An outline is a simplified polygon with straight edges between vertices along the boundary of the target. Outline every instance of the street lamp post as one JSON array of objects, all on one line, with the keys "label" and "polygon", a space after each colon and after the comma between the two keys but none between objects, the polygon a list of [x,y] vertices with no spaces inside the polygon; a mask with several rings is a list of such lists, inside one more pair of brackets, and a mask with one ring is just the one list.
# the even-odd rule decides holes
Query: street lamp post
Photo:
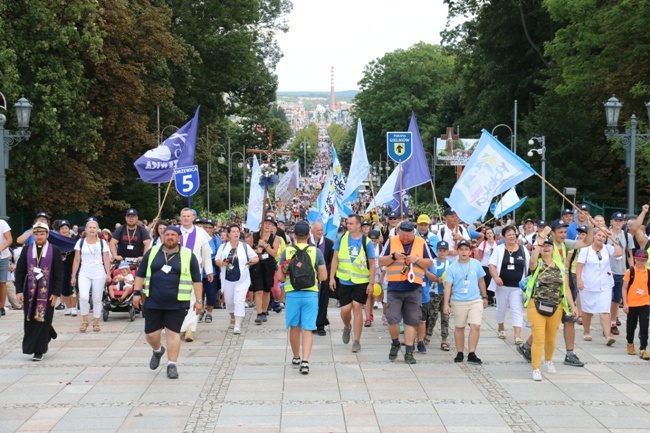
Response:
[{"label": "street lamp post", "polygon": [[546,156],[545,136],[541,136],[539,137],[532,137],[528,142],[529,145],[535,145],[536,142],[542,145],[540,148],[532,149],[527,152],[528,156],[532,157],[534,153],[536,153],[541,156],[541,170],[542,182],[541,196],[542,200],[541,219],[546,220],[546,187],[545,183],[546,175]]},{"label": "street lamp post", "polygon": [[206,196],[207,202],[207,213],[210,217],[210,184],[211,170],[212,154],[212,150],[215,146],[221,149],[222,153],[224,153],[224,147],[216,143],[209,144],[209,127],[206,127],[206,146],[208,154],[206,164],[206,182],[207,192]]},{"label": "street lamp post", "polygon": [[303,175],[306,179],[307,175],[306,158],[308,143],[306,140],[305,141],[304,139],[302,143],[301,143],[303,150]]},{"label": "street lamp post", "polygon": [[[506,124],[499,124],[494,126],[491,133],[494,136],[498,139],[498,137],[494,135],[495,130],[500,127],[504,127],[508,129],[510,133],[510,150],[516,154],[516,134],[510,126]],[[516,221],[516,210],[513,210],[513,220]],[[517,102],[515,100],[515,111],[516,113]],[[515,131],[516,129],[516,115],[515,117]]]},{"label": "street lamp post", "polygon": [[[628,168],[628,215],[633,215],[635,212],[635,185],[636,171],[635,167],[636,151],[636,144],[637,138],[643,138],[644,144],[650,142],[650,133],[637,133],[637,118],[633,113],[630,118],[630,127],[625,129],[625,133],[618,133],[618,122],[621,109],[623,105],[614,95],[608,101],[604,103],[607,128],[604,135],[609,139],[623,139],[626,152],[626,168]],[[645,104],[648,114],[650,120],[650,102]]]},{"label": "street lamp post", "polygon": [[[33,105],[26,98],[22,97],[14,105],[17,117],[18,130],[15,134],[4,128],[7,119],[5,115],[0,112],[0,209],[0,218],[8,221],[6,195],[6,171],[8,167],[9,157],[10,150],[22,141],[30,139],[31,133],[28,129]],[[7,107],[5,96],[0,92],[1,103],[0,107],[6,111]]]},{"label": "street lamp post", "polygon": [[[231,188],[232,166],[232,156],[237,155],[241,155],[242,161],[245,161],[245,146],[243,146],[243,153],[237,152],[231,152],[230,139],[228,136],[227,143],[227,149],[226,153],[227,157],[221,156],[217,159],[219,163],[224,164],[227,162],[227,168],[228,200],[228,211],[232,210],[231,203]],[[244,162],[237,163],[240,168],[244,167]],[[245,174],[244,176],[244,189],[245,187]],[[244,204],[245,202],[245,190],[244,192]]]}]

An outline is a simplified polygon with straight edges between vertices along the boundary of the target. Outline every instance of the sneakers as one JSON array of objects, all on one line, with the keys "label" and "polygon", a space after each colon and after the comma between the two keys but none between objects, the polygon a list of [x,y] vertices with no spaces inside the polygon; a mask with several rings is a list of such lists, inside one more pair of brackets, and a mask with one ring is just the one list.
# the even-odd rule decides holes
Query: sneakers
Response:
[{"label": "sneakers", "polygon": [[[525,348],[524,344],[522,344],[517,346],[517,350],[522,356],[525,359],[530,362],[531,360],[531,352],[530,350]],[[566,364],[566,360],[565,358],[565,362]]]},{"label": "sneakers", "polygon": [[170,379],[176,379],[179,377],[177,369],[176,364],[169,364],[167,367],[167,377]]},{"label": "sneakers", "polygon": [[472,352],[468,354],[468,356],[467,361],[472,364],[479,365],[483,364],[481,359],[477,357],[475,353]]},{"label": "sneakers", "polygon": [[455,358],[454,357],[454,362],[458,363],[463,362],[464,358],[464,356],[463,352],[458,352]]},{"label": "sneakers", "polygon": [[211,313],[206,313],[205,319],[205,323],[212,323],[213,318]]},{"label": "sneakers", "polygon": [[304,375],[310,374],[309,373],[309,366],[308,361],[302,361],[299,368],[299,372]]},{"label": "sneakers", "polygon": [[370,327],[372,324],[372,320],[369,319],[364,321],[364,327]]},{"label": "sneakers", "polygon": [[261,325],[261,324],[263,320],[262,317],[264,316],[261,314],[257,314],[257,316],[255,320],[255,323],[259,325]]},{"label": "sneakers", "polygon": [[[65,309],[65,305],[64,304],[60,304],[54,309],[59,310],[63,310]],[[0,314],[4,316],[5,314],[4,308],[0,308]]]},{"label": "sneakers", "polygon": [[153,351],[153,354],[150,360],[150,364],[149,366],[151,370],[154,370],[158,368],[162,357],[166,350],[164,346],[161,346],[161,350],[159,352]]},{"label": "sneakers", "polygon": [[382,323],[385,326],[389,325],[388,324],[387,317],[384,315],[382,315],[382,319],[381,317]]},{"label": "sneakers", "polygon": [[76,317],[78,314],[78,310],[75,308],[71,308],[71,315],[72,317]]},{"label": "sneakers", "polygon": [[191,331],[186,331],[185,334],[185,340],[186,342],[190,342],[194,341],[193,334]]},{"label": "sneakers", "polygon": [[404,360],[406,364],[416,364],[417,362],[414,357],[413,352],[406,352],[404,356]]},{"label": "sneakers", "polygon": [[241,333],[241,329],[237,327],[234,327],[233,330],[233,334],[236,335],[240,335]]},{"label": "sneakers", "polygon": [[553,363],[553,361],[543,361],[543,364],[545,368],[547,373],[551,373],[552,374],[557,373],[557,371]]},{"label": "sneakers", "polygon": [[424,342],[425,341],[419,341],[417,345],[418,352],[421,354],[426,354],[427,350],[425,345]]},{"label": "sneakers", "polygon": [[573,352],[572,354],[568,354],[565,356],[564,363],[566,365],[577,367],[583,367],[584,363],[581,361],[579,359]]},{"label": "sneakers", "polygon": [[262,321],[263,322],[267,322],[268,314],[266,313],[262,313],[261,317]]},{"label": "sneakers", "polygon": [[317,329],[317,334],[320,336],[326,336],[327,334],[326,329],[325,331],[324,327],[321,327]]},{"label": "sneakers", "polygon": [[71,316],[72,312],[71,310],[72,310],[70,307],[68,310],[67,308],[64,314],[64,316]]},{"label": "sneakers", "polygon": [[381,301],[375,301],[374,306],[373,304],[373,309],[378,309],[382,308],[382,304]]},{"label": "sneakers", "polygon": [[360,352],[361,348],[360,342],[356,340],[353,343],[352,347],[352,351],[353,353],[357,353]]},{"label": "sneakers", "polygon": [[348,344],[350,340],[351,330],[351,328],[344,328],[343,331],[342,337],[342,341],[344,344]]},{"label": "sneakers", "polygon": [[620,335],[620,332],[617,326],[612,326],[611,329],[611,334],[614,335]]},{"label": "sneakers", "polygon": [[35,353],[32,358],[32,361],[38,362],[43,360],[43,354],[41,353]]},{"label": "sneakers", "polygon": [[534,369],[532,373],[532,379],[535,381],[542,381],[542,375],[539,369]]},{"label": "sneakers", "polygon": [[393,361],[396,360],[397,357],[400,351],[401,345],[392,345],[391,343],[391,346],[389,354],[389,360]]},{"label": "sneakers", "polygon": [[645,348],[640,351],[640,358],[647,361],[650,360],[650,356]]},{"label": "sneakers", "polygon": [[292,366],[292,367],[297,368],[301,365],[301,359],[299,358],[293,358],[291,362]]},{"label": "sneakers", "polygon": [[630,355],[636,355],[636,353],[635,349],[634,344],[627,343],[627,353]]}]

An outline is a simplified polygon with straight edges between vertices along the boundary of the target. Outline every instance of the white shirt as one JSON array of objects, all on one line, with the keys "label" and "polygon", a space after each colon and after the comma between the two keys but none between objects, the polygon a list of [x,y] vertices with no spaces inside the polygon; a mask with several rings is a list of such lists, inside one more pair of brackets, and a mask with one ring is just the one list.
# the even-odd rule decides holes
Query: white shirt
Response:
[{"label": "white shirt", "polygon": [[[11,229],[7,222],[1,219],[0,220],[0,231],[2,235],[2,239],[1,239],[0,243],[4,243],[4,237],[5,233],[11,231]],[[0,259],[6,259],[10,257],[9,247],[0,252]]]},{"label": "white shirt", "polygon": [[582,280],[585,287],[584,291],[594,291],[611,290],[614,285],[614,281],[610,264],[610,257],[614,252],[614,245],[604,245],[600,252],[601,259],[598,258],[598,253],[590,246],[581,249],[577,260],[584,265],[582,272]]},{"label": "white shirt", "polygon": [[109,247],[105,240],[101,240],[102,246],[96,241],[93,243],[89,243],[88,239],[84,239],[83,246],[82,248],[80,247],[82,239],[77,241],[74,249],[80,252],[80,257],[81,261],[79,271],[79,275],[92,279],[106,278],[106,269],[103,261],[102,248],[105,253],[109,253]]}]

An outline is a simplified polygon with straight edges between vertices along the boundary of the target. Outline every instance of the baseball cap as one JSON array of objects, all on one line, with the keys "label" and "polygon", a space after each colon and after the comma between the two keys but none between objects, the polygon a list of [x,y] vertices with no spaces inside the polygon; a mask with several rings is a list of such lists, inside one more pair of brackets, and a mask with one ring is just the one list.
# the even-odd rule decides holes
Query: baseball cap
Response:
[{"label": "baseball cap", "polygon": [[277,223],[282,223],[284,224],[285,222],[284,218],[280,217],[277,219]]},{"label": "baseball cap", "polygon": [[583,203],[578,206],[580,210],[585,211],[589,211],[590,209],[589,205]]},{"label": "baseball cap", "polygon": [[621,212],[614,212],[611,217],[611,220],[624,220],[625,218],[624,214]]},{"label": "baseball cap", "polygon": [[267,221],[272,223],[276,225],[278,225],[277,224],[274,217],[270,215],[266,215],[264,221],[267,222]]},{"label": "baseball cap", "polygon": [[68,226],[70,229],[71,225],[70,222],[68,220],[62,219],[64,220],[60,220],[59,225],[59,227],[66,226]]},{"label": "baseball cap", "polygon": [[98,223],[98,222],[97,218],[96,218],[92,216],[87,218],[86,223],[91,222],[93,222]]},{"label": "baseball cap", "polygon": [[539,228],[539,226],[543,227],[547,226],[547,224],[545,220],[540,219],[540,220],[537,221],[537,225]]},{"label": "baseball cap", "polygon": [[392,212],[390,213],[388,218],[391,219],[396,219],[400,216],[395,212]]},{"label": "baseball cap", "polygon": [[305,221],[300,221],[298,222],[297,222],[294,228],[294,233],[297,235],[301,236],[305,236],[309,234],[310,230],[309,224]]},{"label": "baseball cap", "polygon": [[371,230],[368,235],[369,238],[372,239],[379,239],[380,236],[380,232],[377,230]]},{"label": "baseball cap", "polygon": [[644,259],[648,259],[648,255],[647,251],[643,249],[638,249],[634,254],[634,258]]},{"label": "baseball cap", "polygon": [[130,267],[129,263],[125,261],[121,261],[123,262],[120,262],[118,270],[119,269],[121,269],[125,268],[129,269]]},{"label": "baseball cap", "polygon": [[568,224],[567,224],[561,220],[554,220],[551,224],[551,229],[554,230],[564,227],[568,227]]},{"label": "baseball cap", "polygon": [[449,246],[448,242],[444,241],[439,241],[437,245],[437,249],[449,250]]},{"label": "baseball cap", "polygon": [[165,233],[169,231],[172,231],[180,235],[181,233],[181,231],[179,227],[173,225],[169,225],[165,228],[164,233]]},{"label": "baseball cap", "polygon": [[444,216],[456,215],[456,211],[455,210],[451,208],[446,208],[444,212]]},{"label": "baseball cap", "polygon": [[415,227],[413,223],[410,221],[402,221],[399,226],[399,230],[401,231],[410,232],[414,231]]},{"label": "baseball cap", "polygon": [[578,226],[576,227],[576,231],[586,233],[588,232],[588,229],[586,225],[581,225],[583,226]]},{"label": "baseball cap", "polygon": [[133,208],[131,208],[126,211],[126,216],[135,215],[133,216],[138,216],[138,212]]},{"label": "baseball cap", "polygon": [[45,212],[41,212],[37,213],[35,218],[43,217],[49,220],[50,218],[50,216]]},{"label": "baseball cap", "polygon": [[465,246],[469,248],[471,248],[471,243],[468,241],[464,239],[462,240],[460,240],[457,244],[456,249],[460,249],[461,246]]},{"label": "baseball cap", "polygon": [[193,220],[193,224],[202,224],[203,222],[203,220],[199,217],[197,217]]},{"label": "baseball cap", "polygon": [[545,238],[541,244],[547,244],[553,246],[553,241],[551,237],[546,237],[548,238]]},{"label": "baseball cap", "polygon": [[48,225],[40,222],[36,223],[35,223],[32,228],[33,232],[43,232],[41,231],[49,232],[49,228]]},{"label": "baseball cap", "polygon": [[372,226],[372,222],[368,220],[363,220],[361,224],[363,226]]},{"label": "baseball cap", "polygon": [[418,218],[417,220],[417,224],[425,223],[430,224],[430,220],[429,216],[425,214],[421,214]]},{"label": "baseball cap", "polygon": [[214,227],[216,225],[215,221],[211,218],[207,218],[203,220],[203,223],[206,224],[210,225]]},{"label": "baseball cap", "polygon": [[571,214],[574,212],[571,209],[567,208],[566,208],[561,211],[561,216],[563,216],[567,214]]},{"label": "baseball cap", "polygon": [[528,218],[524,220],[524,224],[527,223],[535,223],[535,220],[531,218]]}]

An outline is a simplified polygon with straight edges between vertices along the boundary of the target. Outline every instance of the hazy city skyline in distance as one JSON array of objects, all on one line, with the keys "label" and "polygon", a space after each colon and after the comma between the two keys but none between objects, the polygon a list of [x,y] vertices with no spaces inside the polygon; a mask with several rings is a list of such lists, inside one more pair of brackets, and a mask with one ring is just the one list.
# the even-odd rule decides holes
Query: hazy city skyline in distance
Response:
[{"label": "hazy city skyline in distance", "polygon": [[277,68],[280,92],[311,91],[325,92],[330,90],[330,72],[333,65],[335,72],[335,87],[337,91],[358,90],[358,83],[363,75],[363,68],[373,60],[398,49],[406,49],[421,41],[433,44],[440,44],[440,32],[446,27],[447,9],[442,0],[406,0],[399,2],[388,0],[293,0],[293,10],[288,17],[289,32],[278,34],[277,39],[284,56],[280,61]]}]

